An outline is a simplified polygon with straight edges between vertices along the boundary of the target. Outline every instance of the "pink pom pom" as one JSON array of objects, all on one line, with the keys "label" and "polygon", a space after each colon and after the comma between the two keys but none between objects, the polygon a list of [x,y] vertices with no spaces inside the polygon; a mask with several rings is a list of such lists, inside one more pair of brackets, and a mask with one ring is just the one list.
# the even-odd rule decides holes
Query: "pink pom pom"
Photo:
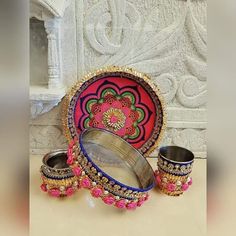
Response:
[{"label": "pink pom pom", "polygon": [[74,140],[71,140],[69,144],[69,148],[72,148],[74,144]]},{"label": "pink pom pom", "polygon": [[128,206],[126,206],[128,210],[132,210],[136,209],[137,205],[137,203],[136,202],[132,202],[128,204],[126,205]]},{"label": "pink pom pom", "polygon": [[67,162],[68,165],[72,165],[73,163],[73,158],[72,157],[68,157]]},{"label": "pink pom pom", "polygon": [[68,187],[66,191],[66,195],[69,196],[73,195],[74,191],[75,190],[71,187]]},{"label": "pink pom pom", "polygon": [[147,201],[149,199],[149,195],[147,194],[146,194],[143,199],[145,201]]},{"label": "pink pom pom", "polygon": [[73,153],[71,148],[70,147],[67,151],[67,156],[68,158],[72,158],[72,153]]},{"label": "pink pom pom", "polygon": [[115,201],[115,199],[111,196],[107,196],[103,198],[103,202],[108,205],[112,205]]},{"label": "pink pom pom", "polygon": [[101,196],[103,192],[101,188],[93,188],[91,192],[91,193],[93,197],[97,198]]},{"label": "pink pom pom", "polygon": [[83,178],[80,183],[80,186],[84,188],[90,188],[91,187],[91,183],[89,179],[87,178]]},{"label": "pink pom pom", "polygon": [[172,183],[168,183],[167,186],[167,190],[171,192],[173,192],[175,190],[176,186],[176,185]]},{"label": "pink pom pom", "polygon": [[42,191],[47,192],[47,189],[46,184],[42,184],[40,187]]},{"label": "pink pom pom", "polygon": [[156,181],[159,186],[161,183],[161,179],[159,175],[156,176]]},{"label": "pink pom pom", "polygon": [[185,182],[182,186],[182,190],[185,191],[189,188],[189,185],[186,183]]},{"label": "pink pom pom", "polygon": [[49,192],[50,195],[54,197],[59,197],[60,195],[60,191],[57,189],[50,189]]},{"label": "pink pom pom", "polygon": [[115,204],[116,207],[122,209],[126,207],[126,203],[124,199],[117,201]]},{"label": "pink pom pom", "polygon": [[137,202],[137,206],[140,207],[144,204],[145,201],[144,200],[140,200]]},{"label": "pink pom pom", "polygon": [[74,167],[72,170],[74,175],[76,176],[80,176],[82,172],[82,171],[80,167]]},{"label": "pink pom pom", "polygon": [[192,185],[192,178],[190,178],[188,182],[188,185]]}]

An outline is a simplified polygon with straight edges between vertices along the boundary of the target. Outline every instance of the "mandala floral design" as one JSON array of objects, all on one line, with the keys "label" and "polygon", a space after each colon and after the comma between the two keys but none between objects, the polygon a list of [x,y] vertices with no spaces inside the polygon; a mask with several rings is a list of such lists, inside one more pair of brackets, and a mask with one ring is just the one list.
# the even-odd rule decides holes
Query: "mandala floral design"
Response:
[{"label": "mandala floral design", "polygon": [[142,154],[149,154],[157,145],[162,136],[164,127],[164,116],[162,102],[159,96],[158,88],[151,82],[150,78],[143,74],[127,68],[121,68],[113,66],[108,68],[100,69],[92,74],[88,74],[83,80],[83,82],[79,81],[74,85],[66,97],[63,103],[63,127],[66,137],[70,140],[80,134],[85,128],[92,127],[100,128],[109,130],[122,137],[134,147],[139,150]]},{"label": "mandala floral design", "polygon": [[84,120],[84,127],[86,128],[91,127],[102,128],[110,130],[114,132],[120,136],[126,139],[136,139],[140,133],[140,129],[139,124],[143,121],[145,116],[144,109],[140,107],[136,107],[136,99],[134,95],[131,91],[127,91],[119,94],[112,88],[107,88],[102,91],[100,98],[96,99],[92,99],[88,100],[85,106],[88,113],[88,117]]}]

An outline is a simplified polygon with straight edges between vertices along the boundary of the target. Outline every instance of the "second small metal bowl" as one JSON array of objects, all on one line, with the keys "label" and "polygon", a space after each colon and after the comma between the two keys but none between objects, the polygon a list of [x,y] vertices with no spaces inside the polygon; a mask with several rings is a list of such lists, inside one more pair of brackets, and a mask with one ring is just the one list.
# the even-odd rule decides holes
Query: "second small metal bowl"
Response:
[{"label": "second small metal bowl", "polygon": [[177,196],[181,194],[188,189],[192,182],[192,178],[189,176],[192,170],[193,163],[194,159],[194,154],[189,150],[182,147],[174,146],[164,146],[166,147],[161,147],[159,152],[157,165],[159,169],[155,172],[157,184],[161,190],[163,192],[169,195],[173,196]]}]

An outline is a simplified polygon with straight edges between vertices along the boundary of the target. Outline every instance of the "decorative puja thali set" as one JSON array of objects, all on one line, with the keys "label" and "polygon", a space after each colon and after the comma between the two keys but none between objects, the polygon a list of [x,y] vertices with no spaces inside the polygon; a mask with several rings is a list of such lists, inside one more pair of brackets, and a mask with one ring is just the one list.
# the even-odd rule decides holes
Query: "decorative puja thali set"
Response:
[{"label": "decorative puja thali set", "polygon": [[88,189],[94,198],[100,198],[105,204],[114,206],[118,208],[131,210],[141,206],[149,197],[149,191],[157,185],[161,191],[169,195],[177,196],[183,193],[192,183],[192,179],[188,176],[191,172],[194,157],[191,151],[181,147],[173,146],[160,147],[157,165],[158,169],[154,172],[146,158],[159,144],[164,132],[166,124],[166,117],[163,98],[156,84],[152,83],[151,79],[146,75],[129,68],[112,67],[100,69],[87,75],[72,87],[64,99],[62,109],[62,120],[64,134],[68,140],[68,150],[56,150],[44,156],[41,168],[42,190],[55,197],[69,196],[79,189]]}]

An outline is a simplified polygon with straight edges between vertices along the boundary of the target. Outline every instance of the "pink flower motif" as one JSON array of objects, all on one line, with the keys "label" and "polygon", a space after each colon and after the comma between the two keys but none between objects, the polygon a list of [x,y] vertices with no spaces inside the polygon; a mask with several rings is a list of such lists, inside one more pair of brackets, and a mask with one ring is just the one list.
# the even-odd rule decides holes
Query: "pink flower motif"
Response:
[{"label": "pink flower motif", "polygon": [[66,191],[66,195],[69,196],[73,195],[74,191],[75,190],[71,187],[68,187]]},{"label": "pink flower motif", "polygon": [[103,202],[108,205],[112,205],[115,201],[114,197],[112,196],[107,196],[103,198]]},{"label": "pink flower motif", "polygon": [[122,209],[126,207],[126,203],[124,199],[117,201],[115,204],[116,207]]},{"label": "pink flower motif", "polygon": [[46,184],[42,184],[40,187],[42,191],[47,192],[47,189]]},{"label": "pink flower motif", "polygon": [[125,123],[125,127],[128,127],[126,128],[131,127],[132,127],[133,123],[134,123],[132,119],[128,117],[127,116]]},{"label": "pink flower motif", "polygon": [[[85,109],[89,116],[85,119],[88,119],[88,126],[100,128],[105,129],[113,129],[115,124],[120,123],[121,118],[114,115],[110,115],[106,117],[106,121],[104,123],[104,114],[108,112],[108,114],[110,109],[120,110],[119,111],[125,119],[123,119],[120,125],[114,131],[118,135],[122,137],[133,137],[140,129],[139,124],[144,120],[145,116],[145,107],[143,107],[143,104],[136,104],[136,99],[132,99],[135,95],[131,92],[126,91],[125,94],[119,95],[114,89],[113,94],[102,94],[100,93],[104,91],[98,92],[98,97],[92,99],[96,100],[91,102],[94,104],[91,106],[86,106],[90,102],[92,98],[88,100],[86,100]],[[141,108],[142,112],[141,113],[136,110]],[[100,100],[101,94],[104,99]],[[84,105],[81,106],[84,107]]]},{"label": "pink flower motif", "polygon": [[112,107],[119,109],[123,108],[122,107],[122,103],[121,105],[120,101],[117,100],[112,103]]},{"label": "pink flower motif", "polygon": [[185,182],[182,186],[182,190],[185,191],[189,188],[189,185],[186,183]]},{"label": "pink flower motif", "polygon": [[144,204],[145,201],[144,200],[140,200],[137,202],[137,206],[140,207]]},{"label": "pink flower motif", "polygon": [[80,183],[81,187],[86,188],[90,188],[91,187],[91,183],[89,179],[86,177],[87,178],[83,178]]},{"label": "pink flower motif", "polygon": [[126,116],[127,118],[129,116],[131,111],[130,108],[126,107],[125,107],[121,109],[123,110],[122,111]]},{"label": "pink flower motif", "polygon": [[104,113],[100,112],[94,115],[94,119],[97,123],[97,126],[100,127],[104,127],[103,122],[102,124],[103,114]]},{"label": "pink flower motif", "polygon": [[176,185],[172,183],[168,183],[167,185],[167,189],[169,192],[173,192],[175,190],[176,186]]},{"label": "pink flower motif", "polygon": [[82,172],[81,168],[79,167],[74,167],[72,170],[73,174],[76,176],[80,176]]},{"label": "pink flower motif", "polygon": [[192,185],[192,179],[191,176],[188,182],[188,185]]},{"label": "pink flower motif", "polygon": [[57,189],[50,189],[49,192],[50,195],[54,197],[59,197],[60,195],[60,191]]},{"label": "pink flower motif", "polygon": [[130,202],[132,203],[128,203],[126,207],[128,210],[132,210],[136,209],[137,205],[137,203],[135,202]]},{"label": "pink flower motif", "polygon": [[103,113],[107,111],[110,107],[110,105],[106,103],[103,103],[101,106],[101,112]]},{"label": "pink flower motif", "polygon": [[156,177],[156,181],[159,186],[161,183],[161,178],[158,174]]},{"label": "pink flower motif", "polygon": [[95,187],[97,188],[93,188],[91,192],[92,196],[96,198],[100,197],[101,196],[103,192],[101,188]]}]

